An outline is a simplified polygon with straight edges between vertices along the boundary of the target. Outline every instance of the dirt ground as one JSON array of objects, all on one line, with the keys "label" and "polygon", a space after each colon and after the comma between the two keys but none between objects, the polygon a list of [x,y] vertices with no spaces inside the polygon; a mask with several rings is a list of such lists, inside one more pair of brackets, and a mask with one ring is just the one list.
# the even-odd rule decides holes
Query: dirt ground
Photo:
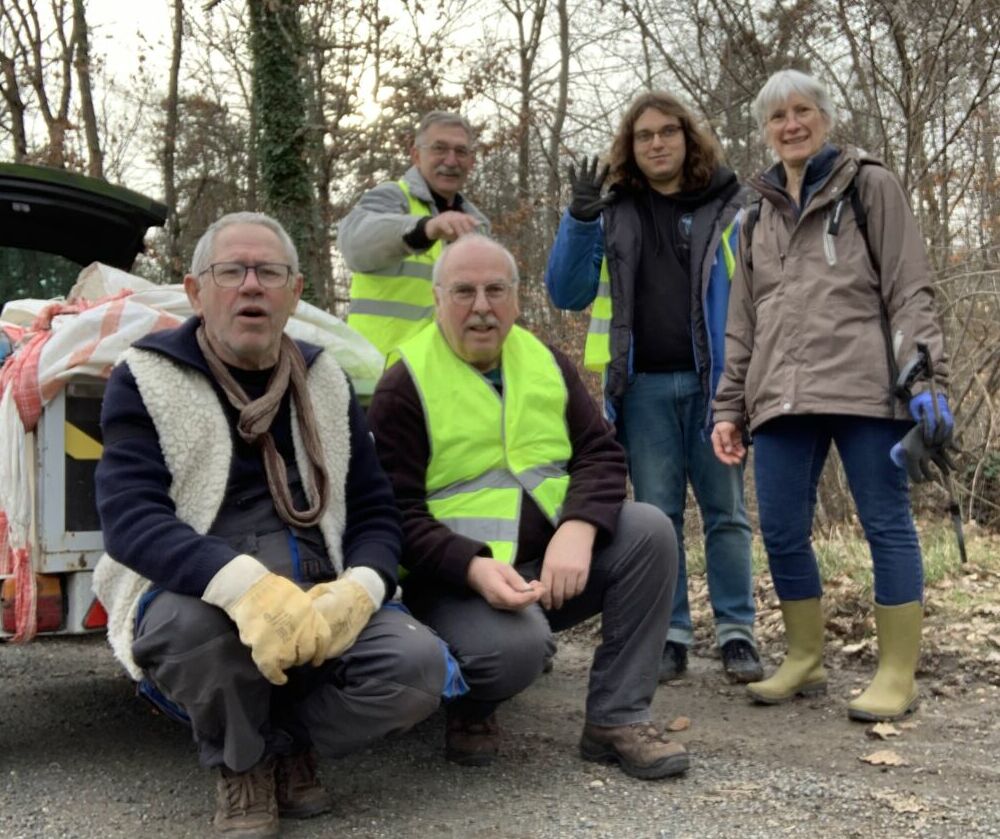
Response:
[{"label": "dirt ground", "polygon": [[[692,837],[964,837],[1000,836],[1000,600],[1000,575],[973,571],[929,592],[925,650],[919,675],[923,700],[917,714],[879,734],[846,719],[845,702],[863,687],[874,666],[867,598],[848,584],[831,584],[827,662],[831,680],[828,696],[777,707],[756,707],[746,701],[742,688],[726,683],[706,630],[704,594],[692,579],[699,634],[686,677],[659,688],[654,704],[656,720],[682,728],[675,735],[692,751],[692,769],[680,779],[646,783],[625,777],[615,767],[581,762],[577,750],[587,670],[597,627],[590,625],[562,636],[554,670],[501,709],[504,741],[500,761],[485,769],[461,769],[443,761],[443,716],[440,712],[404,736],[322,768],[336,801],[333,814],[282,826],[286,837],[443,837],[450,839],[561,839],[565,837]],[[101,638],[44,640],[25,647],[0,646],[0,837],[210,837],[214,778],[198,767],[187,732],[138,701]],[[759,636],[769,668],[781,654],[780,623],[770,590],[760,587]]]}]

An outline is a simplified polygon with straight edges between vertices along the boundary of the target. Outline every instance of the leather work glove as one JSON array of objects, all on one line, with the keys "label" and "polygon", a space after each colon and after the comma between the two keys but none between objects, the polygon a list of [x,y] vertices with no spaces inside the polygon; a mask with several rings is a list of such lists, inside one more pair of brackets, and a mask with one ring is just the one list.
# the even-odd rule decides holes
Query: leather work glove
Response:
[{"label": "leather work glove", "polygon": [[213,577],[202,596],[203,600],[224,610],[237,626],[241,642],[250,648],[253,661],[267,680],[277,686],[287,683],[286,669],[308,663],[318,666],[328,658],[332,635],[330,628],[315,608],[309,596],[291,580],[271,572],[254,557],[244,554],[234,558]]},{"label": "leather work glove", "polygon": [[353,645],[384,597],[385,587],[381,577],[372,569],[363,567],[349,568],[342,576],[331,582],[316,584],[308,593],[316,609],[326,622],[331,632],[331,645],[327,653],[327,659],[341,655]]},{"label": "leather work glove", "polygon": [[951,457],[949,451],[958,451],[949,434],[943,443],[935,445],[926,444],[924,428],[919,424],[907,433],[890,451],[890,458],[898,466],[905,469],[911,481],[917,483],[933,480],[934,476],[929,466],[932,462],[941,470],[942,476],[946,476],[950,470],[955,470],[956,466]]},{"label": "leather work glove", "polygon": [[950,439],[954,425],[954,421],[945,394],[937,393],[937,411],[935,411],[934,396],[930,391],[925,391],[910,398],[908,407],[912,417],[923,430],[924,442],[929,446],[940,446]]},{"label": "leather work glove", "polygon": [[609,171],[609,166],[605,163],[598,173],[598,158],[595,154],[589,164],[585,156],[578,175],[574,165],[570,164],[567,170],[568,179],[571,187],[572,195],[569,212],[575,219],[582,221],[595,221],[603,209],[610,201],[610,196],[601,196],[601,190]]}]

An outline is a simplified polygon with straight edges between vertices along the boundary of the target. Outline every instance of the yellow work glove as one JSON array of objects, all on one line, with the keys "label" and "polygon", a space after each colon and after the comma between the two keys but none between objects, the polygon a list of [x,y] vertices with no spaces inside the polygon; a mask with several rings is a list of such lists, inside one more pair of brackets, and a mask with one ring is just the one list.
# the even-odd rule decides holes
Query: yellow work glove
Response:
[{"label": "yellow work glove", "polygon": [[286,668],[309,663],[317,666],[329,658],[332,635],[330,627],[314,606],[310,597],[291,580],[271,572],[251,555],[238,555],[213,577],[202,596],[203,600],[224,610],[237,626],[241,642],[250,648],[254,663],[267,680],[277,686],[287,683]]},{"label": "yellow work glove", "polygon": [[337,580],[316,585],[308,592],[316,609],[326,621],[332,633],[332,638],[328,656],[332,658],[342,654],[353,645],[384,597],[385,587],[381,577],[372,569],[364,567],[350,568]]}]

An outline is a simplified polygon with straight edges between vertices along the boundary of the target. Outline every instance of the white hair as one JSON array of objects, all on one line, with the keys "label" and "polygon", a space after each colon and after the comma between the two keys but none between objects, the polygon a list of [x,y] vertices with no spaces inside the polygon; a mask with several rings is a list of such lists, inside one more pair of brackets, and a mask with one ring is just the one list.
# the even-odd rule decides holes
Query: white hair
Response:
[{"label": "white hair", "polygon": [[753,102],[752,111],[760,129],[764,130],[771,112],[777,107],[785,103],[791,94],[798,94],[814,102],[820,112],[826,117],[828,128],[832,129],[836,120],[834,106],[824,86],[812,76],[794,69],[785,69],[776,72],[768,79]]},{"label": "white hair", "polygon": [[288,261],[291,266],[291,274],[296,275],[299,271],[299,262],[296,248],[291,238],[282,225],[276,219],[263,213],[243,211],[231,213],[221,217],[208,228],[198,241],[192,255],[191,274],[197,277],[208,268],[213,256],[214,242],[216,235],[226,227],[239,224],[249,224],[262,226],[272,231],[279,239],[287,255]]},{"label": "white hair", "polygon": [[478,243],[487,245],[502,254],[508,264],[511,282],[516,286],[519,282],[519,274],[515,258],[509,250],[499,243],[487,236],[477,233],[471,233],[463,236],[443,248],[442,253],[435,262],[432,271],[432,282],[434,286],[441,286],[444,272],[449,253],[455,249],[459,244],[473,244]]}]

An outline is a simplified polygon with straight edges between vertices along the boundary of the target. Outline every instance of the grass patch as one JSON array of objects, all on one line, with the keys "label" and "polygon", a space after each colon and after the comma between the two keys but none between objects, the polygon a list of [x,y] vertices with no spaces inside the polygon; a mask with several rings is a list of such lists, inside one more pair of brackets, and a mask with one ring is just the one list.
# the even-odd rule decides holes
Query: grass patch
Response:
[{"label": "grass patch", "polygon": [[[968,565],[961,565],[956,538],[950,522],[918,522],[918,530],[924,565],[925,584],[931,588],[963,575],[979,573],[1000,574],[1000,535],[984,532],[972,525],[966,525],[965,539],[968,556]],[[843,525],[824,535],[814,534],[813,544],[823,581],[846,577],[857,583],[866,593],[870,593],[872,585],[872,563],[868,544],[861,531]],[[688,575],[703,575],[705,570],[704,542],[700,532],[685,533]],[[769,574],[766,553],[759,535],[755,531],[752,544],[753,573],[755,577]],[[977,605],[971,600],[968,605]]]}]

